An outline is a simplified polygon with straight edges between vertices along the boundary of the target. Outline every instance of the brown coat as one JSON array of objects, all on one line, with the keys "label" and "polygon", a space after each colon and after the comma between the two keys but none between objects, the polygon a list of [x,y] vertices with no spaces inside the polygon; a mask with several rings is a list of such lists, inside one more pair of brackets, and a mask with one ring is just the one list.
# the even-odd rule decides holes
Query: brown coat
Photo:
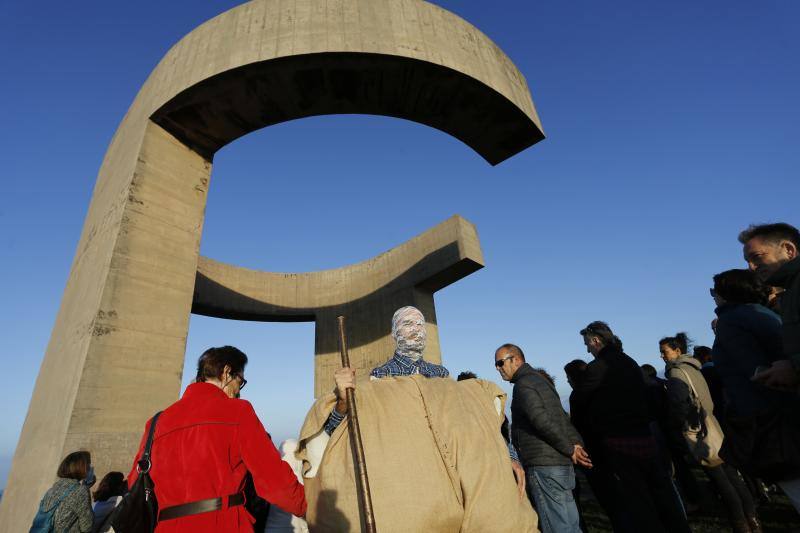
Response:
[{"label": "brown coat", "polygon": [[[382,533],[420,531],[435,533],[532,532],[537,531],[537,518],[527,499],[518,495],[506,444],[500,434],[506,395],[494,384],[481,380],[453,381],[449,379],[431,379],[416,375],[359,383],[355,392],[377,529]],[[308,523],[311,531],[358,531],[359,517],[347,419],[331,435],[315,477],[304,479],[308,503]],[[315,402],[301,431],[298,458],[309,461],[309,440],[318,436],[335,402],[333,395],[328,395]],[[308,476],[310,465],[306,461],[304,471]]]}]

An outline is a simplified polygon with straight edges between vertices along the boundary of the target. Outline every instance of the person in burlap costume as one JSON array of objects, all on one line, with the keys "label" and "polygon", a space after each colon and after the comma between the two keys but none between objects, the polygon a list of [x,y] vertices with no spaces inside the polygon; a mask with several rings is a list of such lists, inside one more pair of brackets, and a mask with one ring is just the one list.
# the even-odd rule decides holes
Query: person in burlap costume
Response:
[{"label": "person in burlap costume", "polygon": [[[424,361],[421,356],[425,344],[424,319],[418,309],[407,307],[395,313],[392,330],[397,344],[396,354],[385,364],[372,371],[372,380],[359,380],[356,400],[377,528],[382,532],[537,532],[538,519],[526,497],[518,491],[507,446],[500,433],[506,400],[506,394],[493,383],[481,380],[428,379],[449,375],[444,368]],[[308,413],[300,435],[297,458],[302,460],[306,497],[309,503],[307,518],[310,532],[359,531],[361,521],[354,468],[345,407],[339,399],[347,387],[356,387],[352,369],[337,370],[337,392],[320,397]]]}]

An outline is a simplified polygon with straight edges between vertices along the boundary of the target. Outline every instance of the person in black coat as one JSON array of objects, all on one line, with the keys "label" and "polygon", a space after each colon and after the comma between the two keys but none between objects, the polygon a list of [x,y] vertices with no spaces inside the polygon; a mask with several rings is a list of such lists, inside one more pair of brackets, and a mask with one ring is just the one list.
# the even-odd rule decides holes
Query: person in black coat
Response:
[{"label": "person in black coat", "polygon": [[689,533],[690,531],[680,500],[672,484],[671,478],[660,459],[657,444],[650,430],[650,417],[644,380],[638,364],[622,351],[622,344],[606,323],[597,321],[591,323],[580,332],[588,351],[595,359],[588,364],[581,380],[574,388],[574,408],[579,411],[579,419],[585,421],[589,432],[600,442],[600,450],[592,451],[595,455],[599,454],[612,473],[618,495],[625,502],[636,531]]}]

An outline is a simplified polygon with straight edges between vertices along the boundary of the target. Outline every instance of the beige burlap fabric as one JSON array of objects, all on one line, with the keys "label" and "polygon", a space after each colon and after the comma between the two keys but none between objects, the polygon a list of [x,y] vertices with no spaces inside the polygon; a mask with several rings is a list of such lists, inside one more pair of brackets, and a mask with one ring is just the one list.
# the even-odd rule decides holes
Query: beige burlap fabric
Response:
[{"label": "beige burlap fabric", "polygon": [[[377,528],[382,533],[403,532],[462,533],[511,532],[527,533],[537,531],[537,518],[526,497],[519,497],[505,443],[500,434],[505,395],[495,384],[480,380],[455,380],[414,376],[381,379],[357,384],[357,402]],[[314,443],[336,401],[332,394],[318,400],[308,414],[301,432],[298,458],[304,460],[304,471],[315,476],[304,480],[308,505],[307,519],[312,532],[335,532],[360,531],[360,519],[347,419],[336,430],[328,441],[318,467],[314,464]]]}]

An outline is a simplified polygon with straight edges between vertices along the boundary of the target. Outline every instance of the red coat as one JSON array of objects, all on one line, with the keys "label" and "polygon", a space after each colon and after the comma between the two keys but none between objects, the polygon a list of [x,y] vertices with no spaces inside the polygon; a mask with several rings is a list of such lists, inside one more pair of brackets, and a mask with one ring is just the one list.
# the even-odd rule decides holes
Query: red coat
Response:
[{"label": "red coat", "polygon": [[[155,485],[155,492],[161,509],[190,502],[235,494],[242,490],[245,476],[248,471],[252,474],[256,491],[264,499],[295,515],[302,516],[306,514],[306,502],[303,488],[287,463],[283,462],[250,403],[244,400],[230,398],[219,388],[209,383],[194,383],[187,388],[182,398],[164,411],[157,422],[152,452],[152,469],[150,473]],[[156,531],[160,533],[175,532],[252,532],[254,520],[242,505],[217,511],[159,522]],[[137,478],[136,461],[141,456],[150,424],[148,420],[128,482],[131,487]]]}]

